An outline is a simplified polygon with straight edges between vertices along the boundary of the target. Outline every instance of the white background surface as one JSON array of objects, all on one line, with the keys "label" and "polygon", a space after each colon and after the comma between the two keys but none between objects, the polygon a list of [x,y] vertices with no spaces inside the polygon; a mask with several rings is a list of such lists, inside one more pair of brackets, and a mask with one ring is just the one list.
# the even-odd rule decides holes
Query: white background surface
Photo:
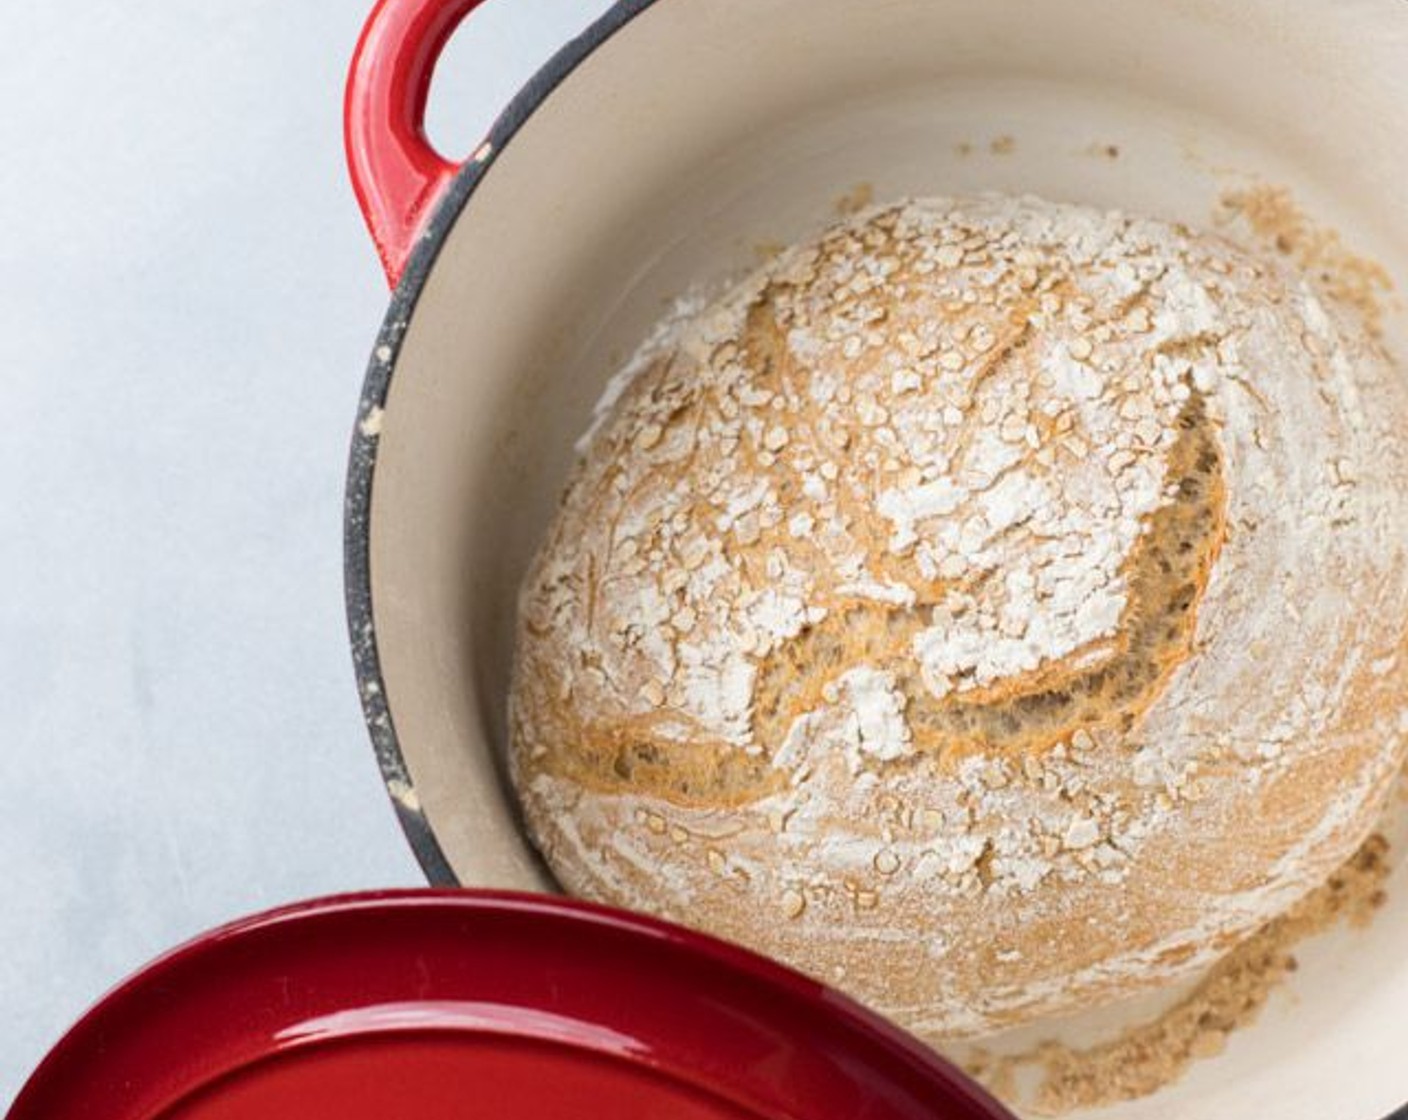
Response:
[{"label": "white background surface", "polygon": [[[341,493],[346,445],[367,354],[388,297],[346,181],[340,143],[342,76],[370,0],[51,0],[0,5],[0,357],[6,422],[0,441],[0,881],[0,1109],[70,1022],[106,989],[152,956],[210,926],[255,910],[320,893],[423,882],[388,805],[356,705],[341,602]],[[607,6],[605,0],[493,0],[450,45],[432,93],[431,128],[447,155],[464,155],[530,72]]]}]

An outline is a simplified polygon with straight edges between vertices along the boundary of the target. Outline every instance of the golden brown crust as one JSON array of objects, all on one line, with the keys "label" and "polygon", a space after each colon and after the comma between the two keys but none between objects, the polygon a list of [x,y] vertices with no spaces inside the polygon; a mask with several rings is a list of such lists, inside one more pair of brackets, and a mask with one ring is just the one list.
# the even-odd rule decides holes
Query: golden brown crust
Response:
[{"label": "golden brown crust", "polygon": [[591,439],[524,588],[511,710],[513,772],[533,835],[568,890],[674,917],[766,950],[843,986],[931,1038],[972,1033],[1134,990],[1195,969],[1312,888],[1362,840],[1403,749],[1406,500],[1389,480],[1407,468],[1404,394],[1378,350],[1280,267],[1172,226],[1028,200],[986,198],[873,208],[788,251],[658,341]]}]

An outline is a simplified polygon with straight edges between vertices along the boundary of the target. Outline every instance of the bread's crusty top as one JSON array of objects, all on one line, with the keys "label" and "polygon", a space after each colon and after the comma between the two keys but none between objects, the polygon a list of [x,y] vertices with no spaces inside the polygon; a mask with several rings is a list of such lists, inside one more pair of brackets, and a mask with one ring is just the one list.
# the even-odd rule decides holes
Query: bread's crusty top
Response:
[{"label": "bread's crusty top", "polygon": [[[1405,620],[1403,395],[1382,355],[1339,321],[1307,283],[1224,242],[1165,224],[1029,199],[918,200],[869,210],[782,254],[728,294],[659,334],[618,385],[524,588],[512,707],[513,765],[533,830],[564,881],[601,898],[668,913],[796,958],[796,946],[884,944],[897,931],[919,941],[952,1006],[911,1006],[915,986],[863,979],[858,993],[934,1031],[964,1031],[1001,1021],[1001,1009],[1061,1005],[1073,992],[1123,986],[1121,975],[1179,965],[1285,905],[1350,838],[1401,751],[1399,659]],[[1082,912],[1108,924],[1067,951],[1031,945]],[[1259,832],[1247,815],[1271,799],[1291,816]],[[954,977],[985,965],[984,996]]]}]

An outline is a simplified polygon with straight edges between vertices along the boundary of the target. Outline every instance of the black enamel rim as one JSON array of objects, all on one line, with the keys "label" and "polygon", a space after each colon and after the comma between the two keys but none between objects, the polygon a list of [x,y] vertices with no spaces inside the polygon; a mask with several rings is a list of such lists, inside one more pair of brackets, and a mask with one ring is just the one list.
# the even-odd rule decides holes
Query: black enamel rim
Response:
[{"label": "black enamel rim", "polygon": [[461,886],[418,802],[386,698],[376,639],[370,573],[370,509],[379,440],[378,425],[365,423],[383,409],[404,336],[433,266],[449,232],[499,154],[536,109],[588,55],[657,0],[621,0],[552,57],[515,96],[490,129],[483,146],[460,169],[430,216],[393,295],[367,367],[351,442],[344,499],[344,574],[346,607],[355,672],[365,720],[384,781],[401,826],[431,886]]},{"label": "black enamel rim", "polygon": [[[479,152],[462,166],[428,220],[392,297],[367,368],[351,442],[344,501],[344,567],[346,607],[354,666],[364,717],[388,793],[403,831],[430,885],[437,887],[461,887],[416,797],[387,702],[376,641],[370,578],[370,505],[378,448],[378,426],[364,426],[364,420],[384,407],[404,334],[446,237],[495,159],[531,115],[579,64],[614,34],[659,0],[619,0],[605,13],[561,49],[520,90],[496,120]],[[1408,1120],[1407,1103],[1383,1120]]]}]

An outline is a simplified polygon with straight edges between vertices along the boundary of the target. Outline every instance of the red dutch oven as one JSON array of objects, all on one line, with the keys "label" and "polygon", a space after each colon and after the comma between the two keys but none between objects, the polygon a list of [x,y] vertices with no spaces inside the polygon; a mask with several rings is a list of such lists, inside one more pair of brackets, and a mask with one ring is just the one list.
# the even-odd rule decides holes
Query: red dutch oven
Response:
[{"label": "red dutch oven", "polygon": [[[1227,189],[1272,182],[1400,279],[1408,276],[1408,223],[1399,199],[1408,174],[1408,8],[1399,0],[1292,6],[1277,0],[983,0],[620,0],[546,64],[509,105],[478,149],[462,164],[439,156],[424,137],[423,113],[436,54],[476,0],[386,0],[370,19],[347,90],[347,144],[354,184],[394,291],[363,385],[346,490],[347,601],[358,681],[368,727],[396,812],[431,883],[532,891],[556,890],[523,832],[504,770],[505,712],[517,590],[606,382],[675,298],[755,267],[760,253],[813,232],[835,216],[837,199],[1002,191],[1123,209],[1206,228]],[[1296,975],[1293,1000],[1277,1001],[1217,1059],[1198,1063],[1176,1087],[1128,1107],[1129,1115],[1224,1120],[1273,1113],[1286,1120],[1377,1120],[1408,1099],[1408,957],[1408,886],[1399,875],[1373,928]],[[1385,341],[1408,355],[1408,318],[1389,309]]]}]

